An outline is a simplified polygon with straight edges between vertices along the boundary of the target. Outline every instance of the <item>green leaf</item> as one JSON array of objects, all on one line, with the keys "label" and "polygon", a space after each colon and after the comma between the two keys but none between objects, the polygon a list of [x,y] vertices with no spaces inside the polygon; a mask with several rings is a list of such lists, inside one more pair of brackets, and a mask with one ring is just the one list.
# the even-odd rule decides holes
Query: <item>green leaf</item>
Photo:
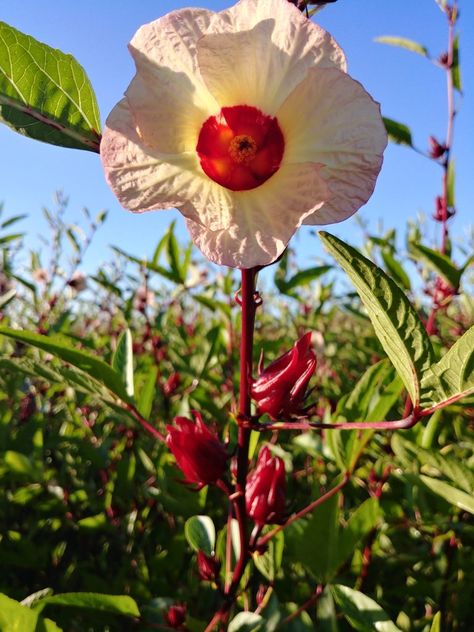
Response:
[{"label": "green leaf", "polygon": [[370,533],[377,523],[381,514],[378,501],[374,498],[369,498],[358,507],[351,516],[344,529],[341,529],[338,539],[338,544],[336,554],[335,568],[338,568],[347,561],[354,551],[359,542]]},{"label": "green leaf", "polygon": [[409,290],[411,289],[411,285],[410,280],[408,275],[405,271],[402,266],[393,256],[390,251],[384,249],[381,253],[384,263],[389,273],[400,286],[402,289]]},{"label": "green leaf", "polygon": [[430,632],[441,632],[441,612],[437,612],[433,619],[432,624],[430,630]]},{"label": "green leaf", "polygon": [[313,572],[318,582],[327,583],[337,570],[338,546],[338,510],[339,492],[314,509],[304,527],[303,531],[296,544],[298,560]]},{"label": "green leaf", "polygon": [[10,302],[11,302],[16,295],[16,291],[14,287],[8,291],[0,296],[0,309],[4,307]]},{"label": "green leaf", "polygon": [[426,47],[413,40],[396,36],[380,36],[375,38],[376,42],[389,45],[400,47],[428,58],[428,51]]},{"label": "green leaf", "polygon": [[431,366],[424,372],[421,382],[421,406],[427,412],[432,412],[438,408],[445,406],[469,394],[474,392],[474,325],[443,355],[439,361]]},{"label": "green leaf", "polygon": [[180,280],[175,273],[163,267],[156,264],[140,258],[131,255],[127,253],[120,248],[115,246],[110,247],[118,254],[124,257],[128,260],[136,264],[158,274],[171,281],[176,283],[180,283]]},{"label": "green leaf", "polygon": [[132,617],[141,617],[135,600],[128,596],[102,594],[98,593],[79,592],[77,593],[65,593],[46,597],[33,605],[34,611],[40,612],[48,605],[73,607]]},{"label": "green leaf", "polygon": [[256,632],[263,629],[262,627],[265,621],[262,616],[252,612],[240,612],[233,618],[228,627],[228,632]]},{"label": "green leaf", "polygon": [[84,351],[73,348],[68,339],[60,335],[50,336],[45,336],[31,332],[0,327],[0,333],[8,337],[43,350],[52,354],[64,361],[68,362],[80,369],[103,384],[113,392],[117,396],[125,401],[129,401],[121,376],[112,368],[108,364]]},{"label": "green leaf", "polygon": [[185,537],[192,548],[197,552],[201,550],[207,555],[213,554],[215,547],[216,533],[214,524],[211,518],[205,515],[199,515],[197,516],[193,516],[186,521],[185,526]]},{"label": "green leaf", "polygon": [[24,219],[29,216],[26,214],[23,214],[11,217],[3,222],[0,226],[0,228],[4,229],[13,224]]},{"label": "green leaf", "polygon": [[462,270],[456,267],[448,256],[421,244],[417,243],[410,243],[410,251],[424,261],[429,267],[446,281],[454,288],[458,288],[462,274]]},{"label": "green leaf", "polygon": [[337,604],[348,621],[353,627],[353,629],[363,632],[400,632],[399,628],[392,622],[386,612],[372,599],[360,592],[352,589],[350,587],[339,584],[331,586],[331,591]]},{"label": "green leaf", "polygon": [[455,162],[454,158],[450,158],[448,165],[447,178],[447,204],[448,208],[455,206]]},{"label": "green leaf", "polygon": [[266,550],[263,554],[255,553],[253,559],[256,567],[264,577],[273,583],[276,578],[277,573],[282,563],[284,544],[284,535],[282,531],[280,531],[268,542]]},{"label": "green leaf", "polygon": [[334,256],[351,279],[366,309],[381,344],[403,382],[410,396],[414,406],[418,406],[420,395],[420,378],[433,363],[434,357],[432,346],[423,324],[411,304],[395,282],[386,275],[383,271],[353,248],[337,238],[325,232],[319,232],[325,248]]},{"label": "green leaf", "polygon": [[174,232],[175,222],[173,221],[167,231],[166,252],[167,257],[170,268],[177,282],[182,283],[185,281],[180,264],[179,251],[179,247]]},{"label": "green leaf", "polygon": [[474,514],[474,496],[456,488],[443,481],[424,475],[420,475],[420,478],[425,485],[433,492],[458,508]]},{"label": "green leaf", "polygon": [[121,375],[124,383],[127,395],[132,399],[134,395],[134,380],[133,357],[132,337],[130,329],[126,328],[119,337],[116,349],[113,355],[112,362],[112,367],[117,373]]},{"label": "green leaf", "polygon": [[145,382],[141,387],[140,394],[137,406],[140,413],[145,419],[149,418],[152,408],[155,394],[158,371],[158,367],[153,365],[148,371]]},{"label": "green leaf", "polygon": [[98,152],[100,139],[100,126],[97,102],[91,85],[84,70],[73,57],[46,45],[0,21],[0,119],[18,132],[31,138],[52,144]]},{"label": "green leaf", "polygon": [[61,632],[61,629],[53,621],[39,617],[38,613],[10,598],[3,594],[0,594],[0,628],[1,632]]},{"label": "green leaf", "polygon": [[386,117],[383,117],[383,121],[388,135],[389,140],[397,144],[407,145],[408,146],[413,147],[412,136],[411,131],[409,127],[401,123],[395,121]]},{"label": "green leaf", "polygon": [[323,265],[303,270],[297,273],[287,281],[285,283],[285,294],[296,287],[308,285],[312,281],[318,278],[333,268],[333,266],[329,265]]},{"label": "green leaf", "polygon": [[451,72],[452,80],[454,88],[460,92],[462,92],[462,85],[460,72],[459,53],[459,35],[456,35],[453,42],[453,56],[452,61]]}]

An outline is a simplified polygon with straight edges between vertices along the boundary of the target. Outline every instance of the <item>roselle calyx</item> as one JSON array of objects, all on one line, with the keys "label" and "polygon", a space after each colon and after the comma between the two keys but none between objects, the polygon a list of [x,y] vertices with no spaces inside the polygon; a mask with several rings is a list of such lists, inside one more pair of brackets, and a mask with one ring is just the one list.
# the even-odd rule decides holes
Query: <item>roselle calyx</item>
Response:
[{"label": "roselle calyx", "polygon": [[259,377],[254,381],[251,387],[251,396],[257,404],[257,413],[262,414],[267,413],[272,419],[287,418],[300,412],[308,384],[316,368],[316,357],[311,346],[311,333],[308,332],[287,352],[273,362],[265,369],[260,369]]},{"label": "roselle calyx", "polygon": [[257,525],[262,526],[266,524],[283,523],[285,516],[285,471],[283,459],[273,455],[266,445],[260,450],[255,470],[249,476],[246,488],[246,504],[247,512]]},{"label": "roselle calyx", "polygon": [[226,469],[226,465],[229,455],[215,433],[211,432],[198,412],[193,411],[194,421],[184,417],[176,417],[173,425],[166,425],[167,431],[166,443],[173,454],[179,467],[186,477],[186,483],[194,483],[201,487],[215,482],[222,477]]},{"label": "roselle calyx", "polygon": [[200,550],[197,554],[197,559],[198,573],[200,578],[204,581],[216,581],[219,575],[221,564],[217,557],[214,555],[209,556]]}]

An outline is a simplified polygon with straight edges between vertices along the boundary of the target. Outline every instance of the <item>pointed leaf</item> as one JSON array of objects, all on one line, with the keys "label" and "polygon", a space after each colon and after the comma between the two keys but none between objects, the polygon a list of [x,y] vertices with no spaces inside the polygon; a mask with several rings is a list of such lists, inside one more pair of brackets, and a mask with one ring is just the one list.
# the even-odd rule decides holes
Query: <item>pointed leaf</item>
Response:
[{"label": "pointed leaf", "polygon": [[455,206],[455,161],[453,157],[449,161],[447,175],[447,204],[448,208]]},{"label": "pointed leaf", "polygon": [[320,236],[326,249],[334,256],[351,279],[368,313],[380,342],[402,380],[410,396],[414,406],[418,405],[420,388],[419,384],[421,377],[433,362],[434,356],[430,340],[415,310],[396,283],[374,264],[363,256],[355,249],[328,233],[320,232]]},{"label": "pointed leaf", "polygon": [[98,152],[100,138],[99,134],[100,126],[97,103],[93,90],[84,70],[73,57],[46,45],[0,21],[0,119],[18,132],[31,138],[52,144]]},{"label": "pointed leaf", "polygon": [[158,366],[153,366],[148,371],[146,379],[141,388],[140,395],[137,406],[140,413],[145,419],[149,418],[152,408],[155,394],[158,371]]},{"label": "pointed leaf", "polygon": [[454,88],[460,92],[462,92],[462,85],[460,72],[459,53],[459,34],[454,38],[453,47],[453,56],[451,70],[452,79]]},{"label": "pointed leaf", "polygon": [[474,496],[463,491],[443,481],[424,475],[420,475],[420,478],[427,487],[433,492],[460,509],[474,514]]},{"label": "pointed leaf", "polygon": [[199,515],[197,516],[193,516],[186,521],[185,526],[185,537],[192,548],[197,552],[201,550],[207,555],[213,554],[215,547],[216,533],[214,524],[211,518],[205,515]]},{"label": "pointed leaf", "polygon": [[401,632],[397,626],[392,622],[386,612],[372,599],[360,592],[352,589],[344,585],[332,585],[331,591],[340,609],[353,628],[362,632],[376,631],[377,632]]},{"label": "pointed leaf", "polygon": [[116,395],[125,401],[129,401],[121,376],[110,366],[98,358],[82,350],[75,349],[67,338],[59,335],[49,336],[45,336],[31,332],[0,327],[0,333],[8,337],[43,350],[52,354],[64,361],[68,362],[80,369],[103,384],[108,388]]},{"label": "pointed leaf", "polygon": [[446,281],[454,288],[458,288],[460,281],[462,270],[456,267],[448,256],[421,244],[417,243],[410,243],[410,251],[426,262],[429,267]]},{"label": "pointed leaf", "polygon": [[428,58],[428,51],[426,47],[413,40],[396,36],[380,36],[375,38],[376,42],[389,45],[400,47]]},{"label": "pointed leaf", "polygon": [[383,121],[388,135],[389,140],[397,144],[407,145],[408,146],[413,147],[412,138],[411,132],[409,127],[401,123],[395,121],[389,118],[383,117]]},{"label": "pointed leaf", "polygon": [[120,336],[117,343],[117,347],[112,358],[112,367],[117,373],[121,375],[124,383],[127,395],[130,397],[134,397],[134,380],[133,357],[132,337],[130,329],[128,327]]},{"label": "pointed leaf", "polygon": [[441,612],[437,612],[433,619],[432,624],[430,630],[430,632],[441,632]]},{"label": "pointed leaf", "polygon": [[135,600],[128,596],[103,594],[86,592],[79,592],[77,593],[65,593],[46,597],[33,605],[34,611],[40,612],[48,605],[73,607],[133,617],[139,617],[140,613]]},{"label": "pointed leaf", "polygon": [[469,394],[474,392],[474,325],[448,350],[439,361],[424,372],[421,382],[421,406],[427,412],[432,412],[438,408],[445,406]]},{"label": "pointed leaf", "polygon": [[394,280],[399,284],[402,289],[409,290],[411,289],[411,285],[409,276],[405,271],[402,266],[395,258],[390,251],[384,249],[381,253],[383,260],[387,270]]},{"label": "pointed leaf", "polygon": [[299,286],[303,286],[318,278],[327,272],[332,269],[333,266],[327,265],[319,266],[303,270],[297,273],[286,282],[285,287],[286,292],[285,293]]}]

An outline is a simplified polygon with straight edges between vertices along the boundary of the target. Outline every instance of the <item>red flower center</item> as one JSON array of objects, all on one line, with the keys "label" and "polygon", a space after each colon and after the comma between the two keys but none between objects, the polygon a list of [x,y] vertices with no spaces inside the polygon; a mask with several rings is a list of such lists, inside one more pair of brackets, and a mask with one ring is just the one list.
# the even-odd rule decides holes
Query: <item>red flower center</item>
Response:
[{"label": "red flower center", "polygon": [[203,171],[217,183],[233,191],[248,190],[259,186],[271,177],[280,166],[284,150],[284,138],[276,118],[268,116],[253,106],[241,105],[230,107],[223,107],[218,115],[209,117],[202,126],[196,148]]}]

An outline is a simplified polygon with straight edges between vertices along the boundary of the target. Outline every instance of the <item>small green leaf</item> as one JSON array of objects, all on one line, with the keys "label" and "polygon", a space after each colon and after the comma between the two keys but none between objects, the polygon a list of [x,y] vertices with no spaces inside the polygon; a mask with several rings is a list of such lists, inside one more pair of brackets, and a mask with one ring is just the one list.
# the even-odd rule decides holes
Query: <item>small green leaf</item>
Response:
[{"label": "small green leaf", "polygon": [[384,249],[381,253],[384,263],[388,272],[392,277],[400,286],[402,289],[409,290],[411,289],[411,285],[409,276],[405,271],[402,266],[395,258],[389,250]]},{"label": "small green leaf", "polygon": [[83,592],[77,593],[65,593],[46,597],[33,605],[34,611],[40,612],[48,605],[72,607],[91,610],[132,617],[141,617],[135,600],[128,596]]},{"label": "small green leaf", "polygon": [[428,368],[423,374],[421,382],[421,405],[424,410],[431,412],[441,407],[458,400],[474,391],[474,325],[443,355],[439,361]]},{"label": "small green leaf", "polygon": [[98,152],[100,139],[100,126],[97,102],[91,85],[84,70],[73,57],[46,45],[0,21],[0,119],[18,132],[31,138],[52,144]]},{"label": "small green leaf", "polygon": [[138,264],[138,265],[158,274],[171,281],[176,283],[180,283],[179,279],[175,273],[163,267],[151,262],[146,261],[148,260],[138,258],[127,253],[120,248],[115,246],[110,247],[118,254],[122,256],[131,262]]},{"label": "small green leaf", "polygon": [[361,632],[401,632],[397,626],[392,622],[386,612],[382,609],[380,605],[366,595],[347,586],[338,584],[331,586],[331,591],[337,604],[348,621],[353,628]]},{"label": "small green leaf", "polygon": [[158,366],[154,366],[149,369],[144,383],[141,388],[137,406],[140,413],[145,419],[149,418],[152,408],[155,394],[158,371]]},{"label": "small green leaf", "polygon": [[278,571],[281,566],[284,546],[284,535],[282,531],[279,531],[268,543],[267,548],[264,553],[260,554],[256,552],[253,557],[254,562],[256,567],[264,577],[273,583],[276,577]]},{"label": "small green leaf", "polygon": [[418,406],[420,394],[420,378],[433,363],[434,355],[430,340],[422,323],[413,307],[395,282],[373,263],[364,257],[355,249],[328,233],[320,232],[320,236],[326,249],[334,256],[351,279],[367,311],[380,342],[402,380],[410,396],[414,406]]},{"label": "small green leaf", "polygon": [[412,137],[411,132],[409,127],[401,123],[395,121],[389,118],[383,117],[383,121],[388,135],[389,140],[397,144],[407,145],[408,146],[413,147]]},{"label": "small green leaf", "polygon": [[425,485],[433,492],[458,508],[474,514],[474,496],[456,488],[443,481],[424,475],[420,475],[420,478]]},{"label": "small green leaf", "polygon": [[113,355],[112,362],[112,367],[117,373],[121,375],[124,383],[127,395],[131,398],[134,396],[134,380],[133,357],[132,337],[130,329],[128,327],[120,336],[117,342],[117,347]]},{"label": "small green leaf", "polygon": [[441,632],[441,612],[437,612],[433,619],[432,624],[430,630],[430,632]]},{"label": "small green leaf", "polygon": [[4,229],[13,224],[24,219],[29,216],[26,214],[23,214],[11,217],[3,222],[0,226],[0,228]]},{"label": "small green leaf", "polygon": [[199,515],[197,516],[193,516],[186,521],[185,526],[185,536],[189,544],[196,551],[202,551],[207,555],[213,554],[215,547],[216,533],[214,524],[211,518],[205,515]]},{"label": "small green leaf", "polygon": [[419,243],[410,243],[410,252],[427,263],[426,264],[446,281],[454,288],[458,288],[460,281],[462,270],[456,267],[448,256]]},{"label": "small green leaf", "polygon": [[177,282],[184,283],[185,279],[184,279],[180,263],[179,248],[174,232],[175,222],[173,221],[167,231],[166,252],[169,265],[172,272]]},{"label": "small green leaf", "polygon": [[428,51],[426,47],[413,40],[396,36],[380,36],[375,38],[376,42],[389,45],[400,47],[428,58]]},{"label": "small green leaf", "polygon": [[0,309],[4,307],[13,300],[13,299],[16,295],[16,291],[14,287],[2,295],[0,297]]},{"label": "small green leaf", "polygon": [[447,180],[447,204],[448,208],[455,206],[455,162],[454,158],[451,158],[448,163]]},{"label": "small green leaf", "polygon": [[333,268],[333,266],[327,265],[319,266],[302,270],[285,282],[285,294],[296,287],[308,285],[312,281],[318,278]]},{"label": "small green leaf", "polygon": [[460,92],[462,92],[462,85],[460,72],[459,53],[459,35],[456,35],[453,42],[453,54],[451,70],[451,74],[454,88]]},{"label": "small green leaf", "polygon": [[233,618],[228,627],[228,632],[257,632],[261,630],[265,621],[263,617],[253,612],[240,612]]},{"label": "small green leaf", "polygon": [[43,350],[52,354],[64,361],[68,362],[80,369],[103,384],[108,388],[116,395],[125,401],[129,400],[128,396],[123,383],[121,375],[103,361],[82,350],[75,349],[67,338],[58,335],[50,336],[45,336],[31,332],[0,327],[0,333],[8,337]]}]

